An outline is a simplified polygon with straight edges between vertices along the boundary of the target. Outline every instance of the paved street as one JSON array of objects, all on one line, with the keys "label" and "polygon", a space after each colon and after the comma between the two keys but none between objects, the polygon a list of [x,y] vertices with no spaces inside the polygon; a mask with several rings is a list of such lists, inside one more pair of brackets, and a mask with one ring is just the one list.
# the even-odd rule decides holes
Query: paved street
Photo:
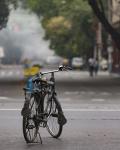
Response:
[{"label": "paved street", "polygon": [[0,150],[120,150],[120,0],[46,0],[0,0]]},{"label": "paved street", "polygon": [[86,149],[93,150],[97,150],[95,149],[102,150],[119,150],[120,144],[120,134],[119,130],[120,122],[119,112],[100,112],[96,111],[92,112],[66,112],[66,115],[68,119],[68,123],[67,124],[64,128],[63,133],[60,139],[57,140],[50,137],[48,133],[44,130],[41,129],[41,135],[43,139],[43,145],[39,144],[31,144],[27,145],[24,140],[22,134],[22,130],[21,119],[19,111],[0,111],[0,117],[1,121],[0,126],[0,140],[1,150],[5,149],[6,150],[24,150],[28,149],[32,150],[36,150],[40,149],[45,150],[49,149],[52,150],[52,149],[59,150],[88,150]]},{"label": "paved street", "polygon": [[106,74],[101,72],[97,77],[90,78],[87,72],[80,72],[66,72],[57,74],[57,86],[58,96],[63,108],[68,121],[64,128],[63,133],[59,140],[54,139],[50,137],[46,130],[40,129],[43,140],[43,145],[39,144],[31,144],[27,145],[24,140],[22,133],[22,119],[20,113],[24,100],[22,88],[25,84],[23,82],[11,84],[12,83],[5,83],[1,82],[0,87],[0,133],[0,150],[24,150],[28,149],[33,150],[39,150],[37,149],[46,150],[48,149],[53,150],[95,150],[119,150],[120,146],[120,100],[120,81],[119,77],[108,76],[107,72]]}]

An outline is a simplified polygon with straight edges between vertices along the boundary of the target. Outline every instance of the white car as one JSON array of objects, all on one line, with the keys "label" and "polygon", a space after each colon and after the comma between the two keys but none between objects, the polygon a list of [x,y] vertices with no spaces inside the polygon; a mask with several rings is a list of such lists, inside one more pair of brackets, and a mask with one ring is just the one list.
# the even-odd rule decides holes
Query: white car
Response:
[{"label": "white car", "polygon": [[79,57],[75,57],[72,59],[72,63],[71,64],[73,69],[83,69],[84,63],[84,62],[83,58]]},{"label": "white car", "polygon": [[63,59],[61,57],[57,56],[50,56],[46,59],[46,63],[48,66],[55,67],[55,68],[62,64]]}]

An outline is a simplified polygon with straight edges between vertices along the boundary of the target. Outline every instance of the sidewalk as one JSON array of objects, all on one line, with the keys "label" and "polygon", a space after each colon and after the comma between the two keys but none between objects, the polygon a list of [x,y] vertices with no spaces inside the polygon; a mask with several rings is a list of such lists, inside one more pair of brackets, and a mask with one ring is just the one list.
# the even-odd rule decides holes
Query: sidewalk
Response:
[{"label": "sidewalk", "polygon": [[91,77],[89,76],[89,72],[87,71],[68,71],[66,72],[58,72],[56,75],[56,79],[59,80],[67,80],[65,81],[70,80],[79,80],[77,81],[82,80],[97,80],[102,78],[106,79],[104,78],[110,78],[111,77],[108,72],[106,72],[100,71],[97,76]]},{"label": "sidewalk", "polygon": [[[119,77],[119,75],[113,75],[109,76],[111,75],[106,71],[99,71],[97,76],[93,77],[91,77],[89,76],[89,72],[87,71],[62,71],[64,72],[59,72],[55,74],[56,80],[61,81],[68,81],[72,80],[72,81],[76,80],[80,81],[78,80],[94,80],[102,78],[106,79],[112,77]],[[22,80],[24,80],[24,74],[23,67],[21,65],[17,65],[11,66],[7,65],[9,66],[2,66],[0,69],[0,82],[3,81],[18,81],[18,82]],[[47,69],[43,69],[40,71],[48,71]]]}]

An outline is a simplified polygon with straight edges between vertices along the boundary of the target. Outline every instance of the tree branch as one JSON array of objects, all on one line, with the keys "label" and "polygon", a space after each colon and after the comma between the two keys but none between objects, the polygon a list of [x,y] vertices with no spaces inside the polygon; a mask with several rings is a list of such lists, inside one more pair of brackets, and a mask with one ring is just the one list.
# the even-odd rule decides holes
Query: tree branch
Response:
[{"label": "tree branch", "polygon": [[89,3],[94,12],[100,21],[103,25],[106,30],[111,36],[112,38],[115,42],[118,49],[120,49],[120,35],[115,28],[113,28],[111,24],[110,24],[108,20],[105,16],[104,14],[100,9],[98,5],[98,4],[97,0],[88,0]]}]

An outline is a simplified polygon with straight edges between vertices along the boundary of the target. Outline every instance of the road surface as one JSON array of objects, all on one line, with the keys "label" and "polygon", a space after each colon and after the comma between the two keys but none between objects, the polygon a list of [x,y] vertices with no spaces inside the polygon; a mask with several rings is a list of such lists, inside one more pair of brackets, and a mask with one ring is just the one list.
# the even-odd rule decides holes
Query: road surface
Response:
[{"label": "road surface", "polygon": [[40,150],[38,149],[45,150],[82,150],[120,150],[120,79],[117,77],[111,77],[106,74],[101,73],[98,77],[90,78],[87,73],[72,72],[70,73],[57,74],[57,88],[59,100],[61,103],[65,114],[67,118],[68,122],[64,127],[64,129],[60,139],[57,140],[50,137],[50,136],[44,128],[44,130],[40,129],[41,135],[43,139],[43,145],[39,144],[26,144],[23,137],[22,132],[22,118],[20,114],[24,99],[23,94],[22,88],[25,84],[23,82],[17,83],[11,84],[13,83],[1,83],[0,86],[0,132],[0,150],[29,150],[27,149],[34,150]]}]

